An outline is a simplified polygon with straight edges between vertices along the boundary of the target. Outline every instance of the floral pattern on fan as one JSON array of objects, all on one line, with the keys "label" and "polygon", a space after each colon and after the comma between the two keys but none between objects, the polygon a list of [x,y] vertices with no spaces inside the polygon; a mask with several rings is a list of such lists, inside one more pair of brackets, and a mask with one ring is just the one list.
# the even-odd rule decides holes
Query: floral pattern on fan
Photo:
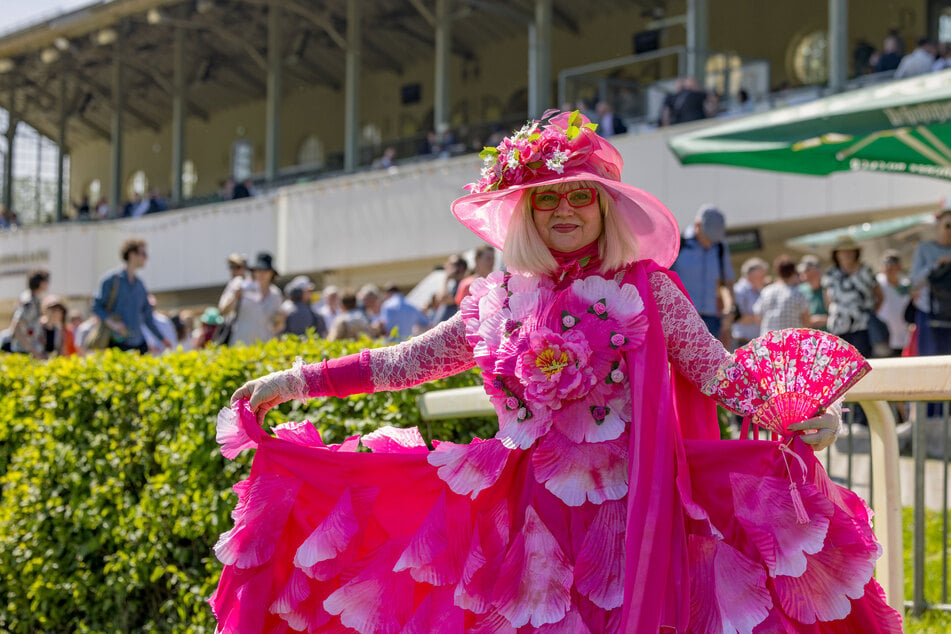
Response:
[{"label": "floral pattern on fan", "polygon": [[788,425],[813,417],[839,398],[871,369],[867,361],[851,344],[831,334],[811,329],[800,328],[774,331],[757,338],[738,349],[719,369],[716,375],[704,386],[703,391],[736,413],[751,417],[753,423],[783,435]]}]

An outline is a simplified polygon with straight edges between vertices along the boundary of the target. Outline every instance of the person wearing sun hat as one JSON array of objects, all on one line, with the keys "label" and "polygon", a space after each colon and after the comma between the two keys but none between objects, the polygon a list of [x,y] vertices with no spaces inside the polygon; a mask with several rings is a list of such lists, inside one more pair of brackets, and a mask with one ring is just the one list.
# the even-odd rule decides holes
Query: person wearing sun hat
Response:
[{"label": "person wearing sun hat", "polygon": [[838,237],[832,247],[831,256],[833,264],[823,275],[822,284],[825,293],[828,316],[827,329],[832,333],[844,339],[857,348],[862,355],[867,357],[872,355],[872,344],[869,331],[870,318],[882,303],[883,296],[872,269],[861,261],[861,247],[851,236],[846,235]]},{"label": "person wearing sun hat", "polygon": [[[292,367],[244,383],[219,417],[218,437],[228,458],[247,446],[257,448],[250,479],[242,484],[235,529],[224,534],[215,549],[225,566],[211,604],[222,632],[348,627],[362,633],[385,631],[501,632],[529,631],[626,632],[754,630],[822,631],[826,623],[840,631],[899,632],[901,618],[886,607],[871,573],[877,551],[861,499],[833,484],[801,475],[821,468],[810,450],[834,441],[840,413],[833,401],[848,384],[844,376],[827,404],[830,411],[784,428],[795,465],[775,443],[720,442],[714,399],[749,417],[766,405],[772,393],[756,394],[757,377],[711,335],[669,270],[681,242],[674,216],[655,197],[621,180],[622,157],[580,113],[549,113],[484,151],[481,176],[451,208],[454,215],[483,240],[502,250],[506,268],[475,280],[457,315],[403,344]],[[276,428],[277,441],[257,427],[270,408],[289,400],[403,389],[478,367],[500,424],[495,437],[463,445],[435,440],[431,451],[417,430],[383,427],[362,439],[373,454],[329,451],[311,426],[296,422]],[[814,589],[803,576],[835,574],[837,582]],[[821,528],[824,537],[804,550],[799,538]],[[779,541],[782,557],[756,549]]]},{"label": "person wearing sun hat", "polygon": [[229,284],[219,303],[219,310],[224,317],[233,320],[229,345],[234,345],[239,343],[250,344],[267,341],[277,336],[284,327],[284,315],[281,309],[283,298],[281,292],[273,282],[278,274],[273,265],[272,255],[262,251],[248,267],[251,272],[251,279],[244,281],[232,290]]}]

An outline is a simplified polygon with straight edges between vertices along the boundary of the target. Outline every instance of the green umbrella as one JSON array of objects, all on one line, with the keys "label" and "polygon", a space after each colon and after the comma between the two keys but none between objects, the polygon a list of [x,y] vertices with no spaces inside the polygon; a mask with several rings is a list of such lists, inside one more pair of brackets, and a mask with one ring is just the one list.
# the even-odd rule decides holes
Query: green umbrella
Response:
[{"label": "green umbrella", "polygon": [[802,174],[825,175],[838,171],[874,171],[907,173],[951,179],[951,69],[909,79],[874,85],[795,106],[778,109],[675,136],[667,142],[682,164],[720,164]]},{"label": "green umbrella", "polygon": [[841,228],[804,235],[786,241],[786,245],[807,249],[813,249],[832,246],[841,236],[848,236],[858,241],[869,240],[892,235],[919,225],[924,225],[934,221],[934,214],[930,213],[916,214],[916,215],[863,223]]}]

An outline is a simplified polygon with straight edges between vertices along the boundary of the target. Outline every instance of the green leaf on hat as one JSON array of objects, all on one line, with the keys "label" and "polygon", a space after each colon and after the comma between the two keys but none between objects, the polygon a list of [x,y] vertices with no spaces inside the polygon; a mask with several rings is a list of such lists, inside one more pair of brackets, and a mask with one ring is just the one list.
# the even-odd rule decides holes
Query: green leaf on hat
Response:
[{"label": "green leaf on hat", "polygon": [[484,159],[497,157],[499,153],[497,148],[491,147],[484,147],[482,151],[479,154],[479,158]]}]

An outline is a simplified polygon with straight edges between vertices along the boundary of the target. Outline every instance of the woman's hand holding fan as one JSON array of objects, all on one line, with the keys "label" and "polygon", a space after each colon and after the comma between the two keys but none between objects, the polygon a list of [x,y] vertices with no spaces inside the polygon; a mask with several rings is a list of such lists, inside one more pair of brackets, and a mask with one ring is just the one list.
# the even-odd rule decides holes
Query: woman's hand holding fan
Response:
[{"label": "woman's hand holding fan", "polygon": [[847,342],[830,334],[810,329],[788,329],[768,333],[737,349],[731,363],[722,368],[705,391],[732,410],[751,419],[752,423],[783,436],[806,431],[800,438],[817,450],[825,448],[833,442],[840,426],[840,399],[870,368],[866,360]]},{"label": "woman's hand holding fan", "polygon": [[788,425],[786,429],[790,432],[804,431],[800,438],[812,447],[814,451],[820,451],[830,446],[837,438],[841,425],[841,415],[830,410],[821,415],[801,422]]}]

